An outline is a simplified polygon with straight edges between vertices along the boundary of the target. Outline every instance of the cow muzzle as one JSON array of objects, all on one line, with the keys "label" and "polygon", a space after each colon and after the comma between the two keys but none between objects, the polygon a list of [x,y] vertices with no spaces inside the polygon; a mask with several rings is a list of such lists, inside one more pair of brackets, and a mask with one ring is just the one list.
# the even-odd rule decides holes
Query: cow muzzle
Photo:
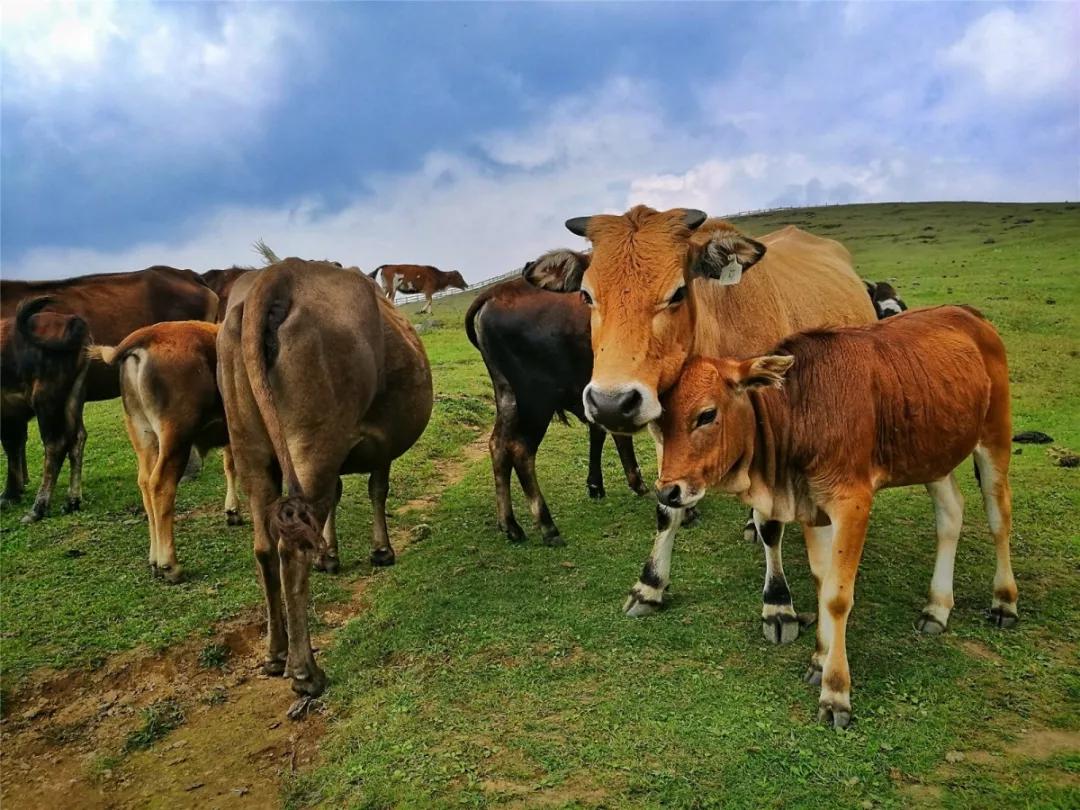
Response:
[{"label": "cow muzzle", "polygon": [[701,500],[705,493],[705,489],[695,489],[684,480],[667,483],[658,481],[656,485],[656,494],[658,502],[668,507],[680,509],[692,507]]},{"label": "cow muzzle", "polygon": [[627,434],[636,432],[659,417],[661,413],[661,407],[654,393],[641,384],[633,383],[612,388],[602,387],[590,382],[583,391],[583,403],[586,416],[588,420],[610,432],[615,433]]}]

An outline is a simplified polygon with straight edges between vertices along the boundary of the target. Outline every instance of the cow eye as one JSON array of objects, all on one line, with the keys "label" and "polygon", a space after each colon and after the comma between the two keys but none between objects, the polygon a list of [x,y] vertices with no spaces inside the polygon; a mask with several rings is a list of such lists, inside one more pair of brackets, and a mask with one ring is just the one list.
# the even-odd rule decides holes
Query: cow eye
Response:
[{"label": "cow eye", "polygon": [[717,412],[715,408],[711,408],[702,412],[697,418],[695,425],[696,428],[698,428],[715,422]]},{"label": "cow eye", "polygon": [[592,297],[586,290],[582,289],[580,292],[582,300],[586,305],[591,307],[594,305],[594,301]]},{"label": "cow eye", "polygon": [[677,289],[668,301],[668,306],[672,307],[676,306],[684,301],[687,295],[687,288],[685,284]]}]

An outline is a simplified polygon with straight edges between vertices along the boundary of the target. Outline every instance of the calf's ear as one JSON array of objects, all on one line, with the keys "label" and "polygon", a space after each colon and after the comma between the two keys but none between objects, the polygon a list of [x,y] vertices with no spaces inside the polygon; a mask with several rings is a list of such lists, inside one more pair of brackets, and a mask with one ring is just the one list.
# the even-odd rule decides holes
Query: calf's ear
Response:
[{"label": "calf's ear", "polygon": [[719,281],[722,284],[734,284],[741,280],[741,275],[760,260],[765,255],[766,245],[735,231],[720,231],[702,247],[694,262],[693,273]]},{"label": "calf's ear", "polygon": [[549,252],[524,267],[521,273],[524,279],[535,286],[556,292],[572,292],[580,289],[583,275],[589,264],[590,254],[563,249]]},{"label": "calf's ear", "polygon": [[736,383],[739,390],[757,389],[771,387],[778,388],[782,387],[784,376],[794,363],[795,357],[788,355],[766,355],[742,361],[739,366]]}]

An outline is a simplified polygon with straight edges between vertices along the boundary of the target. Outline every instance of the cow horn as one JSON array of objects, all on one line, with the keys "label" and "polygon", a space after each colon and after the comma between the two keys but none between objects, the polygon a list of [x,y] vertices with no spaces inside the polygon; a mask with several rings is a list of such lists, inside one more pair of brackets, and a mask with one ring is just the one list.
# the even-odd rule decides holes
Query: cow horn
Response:
[{"label": "cow horn", "polygon": [[587,237],[587,229],[590,217],[575,217],[566,221],[564,226],[571,232],[579,236]]},{"label": "cow horn", "polygon": [[692,231],[697,229],[707,218],[707,214],[701,210],[693,209],[684,209],[684,213],[683,220],[686,227]]}]

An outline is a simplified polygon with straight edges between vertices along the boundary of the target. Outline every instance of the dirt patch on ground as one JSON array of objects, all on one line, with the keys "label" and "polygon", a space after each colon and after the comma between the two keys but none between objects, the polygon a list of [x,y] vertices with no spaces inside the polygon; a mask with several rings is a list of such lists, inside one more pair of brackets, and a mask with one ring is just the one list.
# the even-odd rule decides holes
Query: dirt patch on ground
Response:
[{"label": "dirt patch on ground", "polygon": [[[7,701],[0,727],[0,805],[15,807],[131,808],[148,806],[187,807],[268,807],[277,806],[283,777],[312,765],[328,720],[317,703],[315,712],[297,723],[284,718],[292,697],[287,680],[263,676],[260,666],[264,650],[265,625],[261,608],[219,626],[212,637],[197,638],[160,653],[138,650],[114,656],[98,669],[41,673]],[[364,593],[375,572],[352,583],[347,601],[316,606],[324,628],[312,638],[317,649],[333,644],[335,629],[361,612]],[[429,497],[413,502],[417,511],[433,508],[444,488],[458,481],[486,449],[486,437],[470,443],[460,458],[438,465],[439,480]],[[147,712],[167,701],[182,712],[183,722],[143,751],[132,745],[132,734],[147,725]],[[406,550],[415,533],[396,530],[392,540],[399,554]],[[206,649],[213,646],[221,667],[207,667]]]},{"label": "dirt patch on ground", "polygon": [[1000,663],[1004,660],[999,655],[984,644],[975,640],[961,640],[957,642],[961,649],[968,655],[974,658],[995,663]]},{"label": "dirt patch on ground", "polygon": [[[464,447],[461,456],[453,459],[439,460],[435,465],[439,481],[443,482],[442,486],[459,481],[470,466],[479,459],[488,454],[488,440],[486,436],[481,435]],[[432,488],[427,494],[407,501],[395,510],[395,514],[399,515],[415,511],[428,511],[436,505],[441,496],[441,486]]]}]

